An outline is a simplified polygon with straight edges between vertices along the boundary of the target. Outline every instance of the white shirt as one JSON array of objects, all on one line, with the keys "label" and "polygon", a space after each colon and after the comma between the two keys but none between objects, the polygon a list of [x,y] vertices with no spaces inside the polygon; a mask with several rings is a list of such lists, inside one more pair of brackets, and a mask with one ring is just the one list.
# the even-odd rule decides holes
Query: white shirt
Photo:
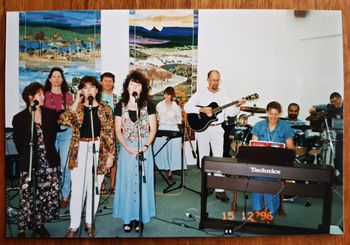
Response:
[{"label": "white shirt", "polygon": [[[208,106],[210,103],[215,102],[219,105],[217,106],[222,106],[230,103],[233,102],[225,92],[221,89],[217,92],[214,93],[206,89],[202,91],[198,91],[192,95],[186,104],[185,103],[184,109],[186,113],[199,113],[200,107],[197,106]],[[227,116],[233,117],[238,114],[239,110],[239,108],[234,105],[225,109],[220,113],[217,114],[217,117],[218,121],[214,123],[222,123]]]},{"label": "white shirt", "polygon": [[164,100],[160,102],[159,102],[156,107],[158,119],[159,119],[159,125],[163,125],[165,124],[169,125],[171,124],[175,125],[183,123],[182,122],[182,117],[180,105],[179,107],[176,102],[172,101],[172,102],[171,106],[167,106]]}]

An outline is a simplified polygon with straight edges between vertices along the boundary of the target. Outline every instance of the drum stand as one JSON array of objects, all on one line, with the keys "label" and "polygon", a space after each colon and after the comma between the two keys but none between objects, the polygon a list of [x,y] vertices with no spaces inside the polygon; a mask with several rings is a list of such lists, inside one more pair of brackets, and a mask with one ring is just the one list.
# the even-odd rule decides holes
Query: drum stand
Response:
[{"label": "drum stand", "polygon": [[334,162],[332,161],[333,157],[334,155],[335,157],[335,152],[333,143],[332,138],[330,134],[329,126],[328,125],[327,118],[324,119],[326,127],[326,132],[329,145],[331,150],[330,165],[334,167]]},{"label": "drum stand", "polygon": [[[321,150],[325,149],[329,149],[329,146],[331,150],[330,157],[330,165],[334,167],[334,164],[332,160],[335,153],[334,152],[334,148],[332,140],[330,133],[329,127],[328,125],[327,118],[324,118],[325,126],[326,126],[326,130],[327,144],[330,144],[325,147],[324,148],[321,144]],[[305,204],[305,207],[310,207],[312,204],[312,198],[308,198],[308,199]],[[318,154],[311,154],[315,157],[314,162],[314,164],[317,164],[318,162]],[[326,164],[326,155],[324,152],[323,157],[323,163]],[[320,136],[321,138],[321,134],[320,132]]]}]

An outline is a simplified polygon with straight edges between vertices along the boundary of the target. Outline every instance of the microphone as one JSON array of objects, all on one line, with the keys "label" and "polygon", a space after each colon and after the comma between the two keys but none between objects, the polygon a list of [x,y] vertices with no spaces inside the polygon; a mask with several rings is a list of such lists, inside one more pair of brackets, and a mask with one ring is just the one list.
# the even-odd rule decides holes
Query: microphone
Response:
[{"label": "microphone", "polygon": [[37,108],[36,107],[39,103],[39,101],[38,100],[34,100],[31,104],[30,106],[32,111],[36,111]]},{"label": "microphone", "polygon": [[139,98],[137,92],[134,91],[132,94],[132,95],[135,99],[135,100],[137,103]]},{"label": "microphone", "polygon": [[93,100],[94,99],[93,96],[89,96],[88,98],[89,106],[92,106]]},{"label": "microphone", "polygon": [[34,100],[31,105],[33,107],[37,106],[39,103],[39,101],[38,100]]}]

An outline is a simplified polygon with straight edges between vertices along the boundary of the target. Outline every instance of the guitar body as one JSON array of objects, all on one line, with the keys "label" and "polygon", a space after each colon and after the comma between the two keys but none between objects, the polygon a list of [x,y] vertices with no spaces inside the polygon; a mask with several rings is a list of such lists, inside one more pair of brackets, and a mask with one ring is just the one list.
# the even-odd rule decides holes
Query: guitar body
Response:
[{"label": "guitar body", "polygon": [[[195,131],[197,132],[201,132],[205,130],[210,124],[210,123],[214,122],[218,120],[216,116],[224,109],[236,104],[240,102],[237,100],[221,106],[220,106],[215,102],[210,103],[207,107],[211,107],[213,113],[211,117],[209,117],[204,113],[198,113],[200,114],[194,113],[188,113],[187,116],[189,126]],[[247,96],[241,99],[249,100],[248,101],[256,99],[259,97],[257,93],[254,93],[254,94]]]},{"label": "guitar body", "polygon": [[[210,123],[214,122],[218,120],[216,116],[216,115],[220,113],[219,111],[218,113],[214,113],[211,117],[209,117],[204,113],[198,113],[200,114],[194,113],[188,113],[187,116],[189,126],[195,131],[197,132],[201,132],[205,130],[210,124]],[[215,102],[211,102],[207,107],[211,107],[213,109],[217,108],[218,106],[219,105]]]}]

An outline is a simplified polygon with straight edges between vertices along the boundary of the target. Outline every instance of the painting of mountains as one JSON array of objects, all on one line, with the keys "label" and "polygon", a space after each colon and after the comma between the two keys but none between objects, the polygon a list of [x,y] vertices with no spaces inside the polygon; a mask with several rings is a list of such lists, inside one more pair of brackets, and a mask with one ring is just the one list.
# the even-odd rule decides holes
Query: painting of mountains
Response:
[{"label": "painting of mountains", "polygon": [[131,10],[129,21],[129,40],[130,62],[130,70],[138,69],[144,72],[150,80],[151,92],[154,101],[157,102],[163,99],[163,91],[166,87],[170,86],[174,87],[177,92],[177,98],[182,105],[192,93],[196,91],[197,67],[198,26],[198,10]]}]

